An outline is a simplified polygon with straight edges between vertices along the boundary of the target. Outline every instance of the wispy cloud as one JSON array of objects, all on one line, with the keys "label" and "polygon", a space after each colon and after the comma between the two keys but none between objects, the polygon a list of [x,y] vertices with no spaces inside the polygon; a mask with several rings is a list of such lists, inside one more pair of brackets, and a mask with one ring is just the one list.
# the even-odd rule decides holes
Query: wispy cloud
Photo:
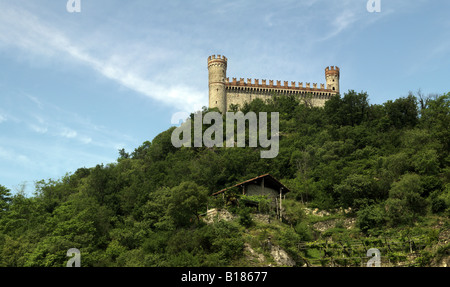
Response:
[{"label": "wispy cloud", "polygon": [[42,102],[36,97],[28,94],[26,95],[33,103],[37,104],[36,105],[39,109],[43,109],[43,105]]},{"label": "wispy cloud", "polygon": [[26,182],[30,184],[27,189],[30,194],[33,190],[33,182],[37,180],[52,178],[59,178],[68,172],[72,172],[81,167],[90,167],[102,163],[111,163],[114,159],[103,155],[97,150],[90,151],[75,149],[71,146],[61,145],[55,142],[45,144],[48,148],[42,149],[42,142],[28,141],[17,139],[10,139],[5,143],[4,137],[0,135],[0,160],[3,164],[0,167],[0,173],[2,176],[2,184],[9,183],[9,187],[14,189],[14,185]]},{"label": "wispy cloud", "polygon": [[[384,18],[390,16],[394,11],[394,5],[384,6],[381,13],[371,13],[367,11],[366,6],[367,1],[341,0],[343,1],[321,1],[325,4],[323,10],[317,15],[315,15],[327,29],[323,31],[322,36],[311,37],[318,42],[321,42],[334,39],[347,31],[356,31],[364,29],[368,26],[372,25]],[[320,1],[312,1],[311,5]]]},{"label": "wispy cloud", "polygon": [[[89,52],[75,41],[70,39],[64,32],[46,23],[41,19],[27,11],[18,8],[0,4],[0,44],[18,47],[29,53],[40,56],[53,57],[63,57],[77,62],[83,64],[96,71],[105,77],[118,83],[138,93],[142,94],[162,103],[172,106],[182,110],[191,110],[199,109],[204,105],[205,97],[204,93],[193,88],[182,84],[170,83],[166,86],[159,82],[150,81],[147,75],[129,65],[130,61],[122,56],[112,54],[105,59],[97,57]],[[102,51],[107,55],[114,52],[112,48],[111,51]],[[139,57],[134,60],[138,61]]]},{"label": "wispy cloud", "polygon": [[328,33],[324,36],[319,38],[318,41],[325,41],[335,37],[342,33],[345,30],[351,27],[352,25],[353,24],[357,22],[358,18],[357,14],[353,11],[349,9],[345,9],[341,11],[343,12],[338,13],[331,23],[331,28],[330,28]]},{"label": "wispy cloud", "polygon": [[76,138],[78,134],[77,132],[73,130],[68,128],[64,128],[59,134],[60,136],[71,139],[72,138]]},{"label": "wispy cloud", "polygon": [[[0,113],[0,123],[8,121],[10,126],[17,130],[27,129],[42,139],[46,139],[52,141],[56,139],[65,140],[69,143],[87,145],[91,148],[102,148],[112,150],[116,150],[117,145],[126,146],[134,143],[134,139],[130,136],[114,129],[93,123],[89,118],[77,112],[69,111],[36,96],[20,91],[5,96],[5,102],[14,102],[14,117],[8,114]],[[28,135],[33,138],[33,134]]]},{"label": "wispy cloud", "polygon": [[0,146],[0,159],[10,161],[21,164],[22,165],[28,165],[32,163],[29,158],[25,155],[18,153],[12,149],[7,148]]},{"label": "wispy cloud", "polygon": [[26,119],[29,128],[35,132],[40,134],[44,134],[48,132],[48,125],[46,121],[42,116],[35,114],[31,116],[30,119]]},{"label": "wispy cloud", "polygon": [[44,134],[48,132],[48,128],[44,126],[40,126],[33,123],[30,123],[29,126],[29,128],[35,132],[40,134]]}]

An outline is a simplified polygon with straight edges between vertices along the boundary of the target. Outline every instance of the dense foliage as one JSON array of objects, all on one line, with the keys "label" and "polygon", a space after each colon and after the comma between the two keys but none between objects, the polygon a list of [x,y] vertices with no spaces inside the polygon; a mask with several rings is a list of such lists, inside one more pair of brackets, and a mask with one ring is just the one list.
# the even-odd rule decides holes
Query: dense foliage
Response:
[{"label": "dense foliage", "polygon": [[424,98],[411,95],[378,105],[368,103],[368,94],[350,91],[343,96],[335,96],[327,102],[324,108],[311,107],[293,96],[276,97],[268,103],[258,100],[239,108],[244,112],[280,112],[280,152],[274,159],[260,159],[260,148],[175,148],[171,143],[172,127],[131,152],[120,150],[118,162],[89,168],[82,168],[57,180],[36,182],[36,193],[30,198],[21,193],[13,194],[7,189],[0,185],[0,266],[65,266],[67,260],[66,253],[69,248],[78,248],[82,254],[82,266],[227,266],[239,261],[244,245],[243,230],[252,224],[247,211],[241,211],[240,221],[205,224],[199,216],[204,213],[211,194],[223,188],[262,174],[270,173],[292,189],[286,204],[286,214],[291,220],[292,230],[282,235],[285,248],[294,247],[297,240],[312,241],[312,234],[301,220],[303,216],[299,203],[325,210],[349,207],[358,220],[358,226],[363,233],[368,234],[384,227],[411,226],[423,217],[435,214],[448,218],[450,211],[450,109],[449,104],[450,94]]}]

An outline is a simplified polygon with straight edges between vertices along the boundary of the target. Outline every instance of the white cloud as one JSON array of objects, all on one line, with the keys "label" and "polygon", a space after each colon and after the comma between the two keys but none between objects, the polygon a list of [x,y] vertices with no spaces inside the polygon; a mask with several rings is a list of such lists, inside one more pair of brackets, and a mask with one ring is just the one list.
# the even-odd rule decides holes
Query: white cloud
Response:
[{"label": "white cloud", "polygon": [[72,138],[76,138],[78,134],[76,131],[66,128],[64,128],[60,133],[59,135],[63,137],[71,139]]},{"label": "white cloud", "polygon": [[36,105],[39,109],[43,109],[43,105],[41,101],[37,98],[35,96],[27,95],[26,95],[28,98],[29,99],[34,103],[36,104]]},{"label": "white cloud", "polygon": [[40,134],[44,134],[48,132],[48,128],[45,126],[41,126],[31,123],[30,122],[29,126],[33,131]]},{"label": "white cloud", "polygon": [[26,122],[28,122],[28,127],[33,131],[40,134],[45,134],[48,132],[48,128],[49,126],[47,122],[42,115],[34,114],[33,114],[30,119],[26,119]]},{"label": "white cloud", "polygon": [[87,144],[91,143],[92,142],[92,138],[86,136],[82,136],[79,138],[82,143]]},{"label": "white cloud", "polygon": [[11,161],[15,163],[18,163],[22,165],[28,165],[32,163],[28,157],[22,154],[20,154],[11,149],[8,149],[0,146],[0,159],[6,160],[7,161]]},{"label": "white cloud", "polygon": [[5,122],[7,119],[5,115],[0,114],[0,123]]},{"label": "white cloud", "polygon": [[[142,74],[130,64],[134,61],[122,60],[122,56],[113,54],[107,60],[99,58],[88,52],[81,46],[77,44],[79,41],[72,40],[67,37],[62,30],[56,28],[51,26],[27,11],[17,8],[11,8],[0,4],[0,42],[8,46],[15,46],[35,55],[42,55],[50,57],[62,57],[66,59],[71,59],[83,64],[98,72],[105,77],[118,83],[128,88],[151,98],[162,103],[184,110],[190,111],[200,109],[204,103],[205,95],[195,89],[171,82],[166,85],[160,82],[150,81],[147,75]],[[114,52],[112,47],[110,51],[102,51],[103,56]],[[29,98],[33,101],[39,104],[38,98]],[[139,57],[134,60],[138,61]],[[171,78],[167,74],[167,78]]]},{"label": "white cloud", "polygon": [[[320,37],[316,40],[321,41],[325,41],[335,37],[351,27],[354,24],[360,20],[361,14],[354,11],[355,7],[346,7],[342,6],[338,9],[333,6],[335,8],[333,12],[333,16],[331,18],[328,23],[329,27],[325,36]],[[335,14],[334,11],[340,11]],[[339,2],[341,5],[343,3]],[[330,11],[327,12],[330,13]]]},{"label": "white cloud", "polygon": [[[347,31],[353,31],[356,29],[363,29],[368,26],[372,25],[384,18],[388,17],[394,12],[394,8],[391,6],[382,8],[382,13],[371,13],[366,10],[367,1],[363,1],[356,5],[354,0],[344,0],[340,1],[327,1],[326,8],[315,17],[322,19],[324,25],[328,27],[322,34],[324,35],[316,38],[316,35],[311,35],[313,39],[315,38],[317,42],[326,41],[335,38],[343,33]],[[312,1],[313,3],[318,1]]]}]

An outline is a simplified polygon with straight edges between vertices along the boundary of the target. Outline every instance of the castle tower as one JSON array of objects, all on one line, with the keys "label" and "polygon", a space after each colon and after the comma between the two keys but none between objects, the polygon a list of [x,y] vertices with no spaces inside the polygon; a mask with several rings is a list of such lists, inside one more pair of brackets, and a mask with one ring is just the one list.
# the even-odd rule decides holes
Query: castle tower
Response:
[{"label": "castle tower", "polygon": [[326,85],[327,86],[326,88],[336,92],[339,93],[339,86],[340,70],[338,67],[330,66],[332,67],[328,67],[325,69]]},{"label": "castle tower", "polygon": [[209,107],[211,108],[218,107],[219,111],[223,113],[227,112],[226,88],[225,84],[227,65],[227,59],[225,56],[217,55],[213,55],[208,58],[209,86]]}]

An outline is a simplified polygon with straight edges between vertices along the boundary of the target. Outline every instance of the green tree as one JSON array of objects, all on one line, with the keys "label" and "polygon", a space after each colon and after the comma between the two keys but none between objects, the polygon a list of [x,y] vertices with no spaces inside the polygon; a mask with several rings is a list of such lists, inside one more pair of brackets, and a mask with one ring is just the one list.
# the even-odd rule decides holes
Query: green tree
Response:
[{"label": "green tree", "polygon": [[241,110],[244,114],[246,114],[250,111],[257,113],[266,111],[267,109],[267,104],[261,99],[257,98],[250,102],[251,103],[245,102]]},{"label": "green tree", "polygon": [[241,207],[239,210],[239,223],[243,226],[247,228],[251,227],[253,224],[253,220],[251,214],[252,209],[249,207]]},{"label": "green tree", "polygon": [[162,187],[150,193],[148,201],[142,206],[143,222],[148,226],[153,229],[160,231],[170,231],[174,229],[174,222],[172,218],[167,214],[167,208],[170,203],[172,193],[170,188]]},{"label": "green tree", "polygon": [[169,204],[167,207],[167,213],[174,221],[176,225],[181,226],[185,226],[189,225],[194,222],[194,218],[199,221],[200,211],[205,210],[207,201],[207,191],[204,187],[200,186],[193,182],[184,182],[177,186],[171,189],[171,196],[169,200]]},{"label": "green tree", "polygon": [[1,185],[0,186],[0,215],[4,212],[8,211],[11,203],[12,201],[12,197],[9,189]]},{"label": "green tree", "polygon": [[343,181],[342,183],[335,186],[335,192],[337,193],[344,208],[352,207],[353,208],[358,209],[363,206],[373,203],[375,199],[373,189],[374,189],[374,185],[373,181],[370,177],[358,174],[352,174]]},{"label": "green tree", "polygon": [[389,119],[389,123],[396,128],[413,127],[418,123],[418,115],[417,100],[414,96],[410,94],[405,98],[400,98],[393,101],[389,100],[384,104],[386,112],[387,118]]},{"label": "green tree", "polygon": [[297,175],[294,180],[293,184],[296,186],[296,190],[302,202],[302,203],[310,201],[311,190],[310,177],[310,172],[312,168],[313,160],[310,153],[306,151],[295,150],[291,155],[290,164],[297,169]]},{"label": "green tree", "polygon": [[50,215],[44,208],[39,199],[35,197],[26,197],[23,191],[20,191],[13,196],[7,213],[6,211],[0,218],[0,231],[1,231],[15,238],[16,238],[22,235],[27,235],[34,232],[44,236],[46,232],[43,222],[45,222]]},{"label": "green tree", "polygon": [[393,183],[392,187],[389,194],[390,199],[394,199],[396,201],[391,201],[391,203],[397,202],[398,206],[392,208],[397,208],[397,212],[403,212],[412,214],[413,219],[417,219],[417,215],[424,215],[427,210],[427,204],[426,200],[422,197],[423,189],[421,179],[419,175],[415,174],[406,174],[401,177],[399,181]]},{"label": "green tree", "polygon": [[303,221],[306,217],[306,215],[304,209],[305,207],[300,201],[287,198],[282,202],[284,210],[283,212],[283,216],[288,222],[290,224],[294,226],[299,223]]},{"label": "green tree", "polygon": [[338,95],[334,96],[329,100],[325,104],[325,114],[330,124],[341,126],[348,125],[353,126],[361,124],[367,117],[368,109],[369,109],[368,96],[366,92],[357,93],[351,89],[348,93],[345,93],[343,99]]},{"label": "green tree", "polygon": [[108,240],[110,228],[110,223],[109,219],[113,213],[105,206],[100,205],[93,197],[86,196],[84,193],[77,193],[68,200],[55,209],[52,217],[48,219],[47,223],[52,231],[52,235],[62,237],[73,243],[81,247],[101,245]]},{"label": "green tree", "polygon": [[380,204],[375,204],[373,205],[369,205],[362,209],[357,212],[357,224],[361,231],[367,234],[371,229],[383,227],[386,221],[385,214],[384,205]]},{"label": "green tree", "polygon": [[440,161],[443,165],[448,164],[448,155],[450,148],[450,92],[444,95],[435,97],[434,99],[430,99],[427,103],[427,107],[422,110],[421,115],[422,115],[420,121],[422,126],[431,132],[432,136],[442,144],[442,147],[439,149]]},{"label": "green tree", "polygon": [[240,104],[230,104],[229,109],[230,112],[234,112],[235,113],[240,110],[239,105]]}]

